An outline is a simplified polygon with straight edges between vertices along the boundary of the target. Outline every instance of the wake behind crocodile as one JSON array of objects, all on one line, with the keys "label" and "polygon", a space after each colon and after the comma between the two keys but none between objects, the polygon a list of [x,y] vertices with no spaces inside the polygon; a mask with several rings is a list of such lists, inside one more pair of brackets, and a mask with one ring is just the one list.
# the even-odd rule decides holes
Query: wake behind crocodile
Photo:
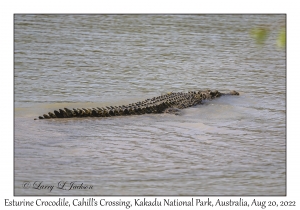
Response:
[{"label": "wake behind crocodile", "polygon": [[39,119],[61,118],[86,117],[107,117],[118,116],[135,115],[157,113],[170,113],[177,114],[181,111],[179,110],[201,104],[203,100],[211,100],[220,97],[224,95],[239,95],[239,93],[235,91],[231,91],[228,93],[222,93],[216,90],[214,91],[206,90],[204,91],[191,91],[187,93],[181,92],[174,93],[170,93],[142,101],[126,105],[118,106],[108,106],[99,108],[99,107],[88,109],[90,108],[75,108],[71,109],[67,108],[59,109],[59,111],[55,110],[54,109],[54,113],[50,112],[47,114],[43,114],[43,116],[39,116]]}]

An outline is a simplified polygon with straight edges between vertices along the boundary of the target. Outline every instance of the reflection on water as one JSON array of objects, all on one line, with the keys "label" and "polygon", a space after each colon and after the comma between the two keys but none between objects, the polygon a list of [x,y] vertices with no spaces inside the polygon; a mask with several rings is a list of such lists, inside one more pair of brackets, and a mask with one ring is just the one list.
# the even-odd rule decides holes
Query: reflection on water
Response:
[{"label": "reflection on water", "polygon": [[[253,27],[267,24],[271,30],[286,21],[284,15],[121,15],[15,15],[15,195],[286,195],[286,169],[285,165],[286,121],[286,82],[285,51],[276,47],[277,34],[271,31],[264,46],[258,47],[248,34]],[[242,94],[238,97],[230,96],[206,102],[202,105],[183,110],[180,116],[160,114],[105,118],[33,120],[39,115],[62,107],[77,108],[127,104],[169,92],[207,89],[217,89],[221,91],[236,90]],[[56,189],[50,192],[46,190],[24,189],[22,185],[26,181],[41,181],[45,184],[56,184],[60,181],[78,181],[94,186],[92,190],[80,190],[64,191]]]}]

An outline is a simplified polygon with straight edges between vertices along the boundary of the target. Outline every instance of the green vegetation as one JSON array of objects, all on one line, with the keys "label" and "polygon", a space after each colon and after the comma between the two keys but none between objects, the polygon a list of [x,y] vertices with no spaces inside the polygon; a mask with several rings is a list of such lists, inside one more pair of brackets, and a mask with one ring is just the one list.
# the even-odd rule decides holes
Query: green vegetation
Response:
[{"label": "green vegetation", "polygon": [[251,37],[255,39],[255,40],[258,45],[262,45],[265,41],[266,40],[268,35],[269,35],[269,30],[266,28],[262,28],[263,27],[259,28],[256,28],[252,29],[250,33]]},{"label": "green vegetation", "polygon": [[[256,43],[259,45],[263,45],[271,32],[267,27],[256,27],[258,28],[253,28],[250,32],[250,36],[255,39]],[[279,30],[277,37],[276,43],[279,48],[285,48],[286,44],[286,31],[285,27],[281,27]]]},{"label": "green vegetation", "polygon": [[283,28],[279,31],[279,34],[277,40],[277,46],[281,47],[282,48],[286,46],[286,30],[287,29]]}]

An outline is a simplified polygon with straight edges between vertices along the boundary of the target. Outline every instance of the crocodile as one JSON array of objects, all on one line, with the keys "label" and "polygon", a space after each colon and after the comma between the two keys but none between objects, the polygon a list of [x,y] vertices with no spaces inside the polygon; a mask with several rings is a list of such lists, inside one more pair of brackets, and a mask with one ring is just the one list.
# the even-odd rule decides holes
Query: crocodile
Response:
[{"label": "crocodile", "polygon": [[188,93],[180,92],[175,93],[173,92],[163,95],[127,105],[117,106],[96,107],[91,109],[87,108],[70,109],[66,108],[57,110],[54,110],[54,112],[49,112],[38,117],[40,119],[62,118],[85,117],[109,117],[116,116],[135,115],[155,113],[173,113],[178,114],[179,110],[185,108],[194,106],[202,103],[203,100],[209,100],[220,97],[224,95],[239,95],[239,93],[235,91],[231,91],[228,93],[222,93],[218,91],[204,90],[206,91],[189,91]]}]

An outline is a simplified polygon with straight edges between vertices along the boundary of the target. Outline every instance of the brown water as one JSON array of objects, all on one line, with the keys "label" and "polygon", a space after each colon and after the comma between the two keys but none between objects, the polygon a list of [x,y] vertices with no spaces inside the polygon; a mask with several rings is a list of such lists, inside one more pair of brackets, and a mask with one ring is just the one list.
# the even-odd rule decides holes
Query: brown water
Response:
[{"label": "brown water", "polygon": [[[14,95],[15,103],[14,156],[15,195],[286,195],[286,59],[285,50],[276,48],[277,29],[285,25],[285,15],[15,15],[15,54]],[[40,115],[61,107],[77,108],[127,104],[170,92],[197,90],[207,88],[223,91],[238,90],[242,95],[224,97],[184,110],[180,116],[159,114],[106,118],[32,120]],[[44,185],[56,185],[61,181],[84,183],[94,187],[88,190],[34,189],[33,184],[36,180]],[[258,46],[248,33],[251,29],[260,26],[268,27],[271,32],[264,46]],[[30,182],[29,187],[24,187],[24,182]]]}]

